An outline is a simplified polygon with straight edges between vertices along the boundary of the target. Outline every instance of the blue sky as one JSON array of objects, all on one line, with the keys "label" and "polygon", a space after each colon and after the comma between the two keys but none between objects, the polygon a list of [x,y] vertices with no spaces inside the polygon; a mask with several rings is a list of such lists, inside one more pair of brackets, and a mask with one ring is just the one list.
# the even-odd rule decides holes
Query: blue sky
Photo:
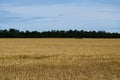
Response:
[{"label": "blue sky", "polygon": [[40,31],[51,30],[64,30],[75,29],[82,30],[80,29],[87,30],[94,30],[98,31],[99,30],[103,30],[113,32],[120,32],[120,0],[0,0],[0,29],[5,29],[14,28],[22,30],[29,30],[31,31],[36,30]]}]

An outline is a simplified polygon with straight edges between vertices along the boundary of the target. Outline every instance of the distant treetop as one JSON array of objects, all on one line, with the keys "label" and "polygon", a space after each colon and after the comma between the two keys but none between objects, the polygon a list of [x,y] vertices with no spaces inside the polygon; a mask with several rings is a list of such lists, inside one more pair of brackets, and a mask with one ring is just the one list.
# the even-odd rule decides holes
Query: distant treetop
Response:
[{"label": "distant treetop", "polygon": [[120,38],[120,34],[118,33],[113,33],[102,31],[91,31],[77,30],[70,30],[66,31],[62,30],[57,30],[45,31],[41,32],[35,31],[20,31],[16,29],[8,29],[10,30],[3,29],[5,30],[0,30],[0,38]]}]

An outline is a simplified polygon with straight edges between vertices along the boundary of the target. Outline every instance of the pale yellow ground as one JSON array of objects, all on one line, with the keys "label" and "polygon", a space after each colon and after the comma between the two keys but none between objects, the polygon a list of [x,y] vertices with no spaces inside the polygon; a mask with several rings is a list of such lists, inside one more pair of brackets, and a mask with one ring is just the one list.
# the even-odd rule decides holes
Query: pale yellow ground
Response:
[{"label": "pale yellow ground", "polygon": [[47,39],[0,39],[0,80],[120,80],[120,39],[49,39],[45,38]]}]

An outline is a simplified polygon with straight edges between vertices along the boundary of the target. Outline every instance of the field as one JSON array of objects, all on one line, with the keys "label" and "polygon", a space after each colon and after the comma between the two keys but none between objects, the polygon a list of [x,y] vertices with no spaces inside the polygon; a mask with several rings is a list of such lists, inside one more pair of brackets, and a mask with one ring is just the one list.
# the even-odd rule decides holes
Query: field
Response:
[{"label": "field", "polygon": [[120,39],[56,39],[52,38],[40,39],[21,39],[17,38],[19,39],[0,39],[0,80],[120,80]]}]

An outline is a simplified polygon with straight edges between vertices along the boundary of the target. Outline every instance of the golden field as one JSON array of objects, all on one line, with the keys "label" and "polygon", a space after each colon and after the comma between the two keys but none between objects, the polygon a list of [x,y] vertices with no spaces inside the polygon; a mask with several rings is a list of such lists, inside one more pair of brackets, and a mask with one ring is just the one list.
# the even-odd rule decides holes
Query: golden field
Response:
[{"label": "golden field", "polygon": [[120,80],[120,39],[68,39],[56,39],[52,38],[40,39],[21,39],[17,38],[19,39],[0,39],[0,80]]}]

